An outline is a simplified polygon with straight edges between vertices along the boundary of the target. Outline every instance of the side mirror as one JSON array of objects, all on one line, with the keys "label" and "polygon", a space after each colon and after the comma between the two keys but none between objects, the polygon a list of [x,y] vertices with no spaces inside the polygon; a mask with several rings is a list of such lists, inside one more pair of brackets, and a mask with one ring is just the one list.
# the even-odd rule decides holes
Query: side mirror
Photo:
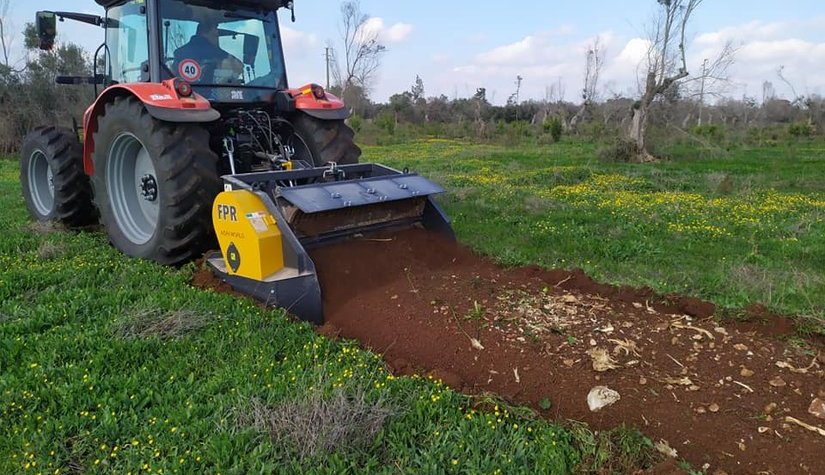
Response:
[{"label": "side mirror", "polygon": [[260,38],[254,35],[244,34],[243,55],[243,62],[248,65],[254,65],[258,54],[260,42]]},{"label": "side mirror", "polygon": [[45,51],[49,51],[53,49],[57,32],[56,31],[56,26],[57,20],[54,12],[41,11],[36,13],[36,27],[38,39],[38,48]]}]

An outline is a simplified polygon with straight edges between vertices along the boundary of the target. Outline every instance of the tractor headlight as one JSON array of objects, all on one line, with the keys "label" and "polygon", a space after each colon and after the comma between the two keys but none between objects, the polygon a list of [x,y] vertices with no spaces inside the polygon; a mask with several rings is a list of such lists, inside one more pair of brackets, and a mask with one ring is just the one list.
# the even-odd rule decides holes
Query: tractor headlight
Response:
[{"label": "tractor headlight", "polygon": [[312,85],[311,88],[312,93],[314,97],[318,100],[322,100],[326,99],[326,96],[325,91],[323,87],[319,85]]},{"label": "tractor headlight", "polygon": [[187,82],[179,80],[177,80],[175,86],[176,91],[180,97],[190,97],[193,93],[193,89],[191,85]]}]

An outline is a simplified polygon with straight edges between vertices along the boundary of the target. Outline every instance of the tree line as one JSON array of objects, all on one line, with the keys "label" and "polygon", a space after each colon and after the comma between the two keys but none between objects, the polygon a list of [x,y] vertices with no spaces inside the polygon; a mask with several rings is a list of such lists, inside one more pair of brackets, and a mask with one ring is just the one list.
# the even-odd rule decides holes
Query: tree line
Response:
[{"label": "tree line", "polygon": [[557,141],[562,133],[613,139],[625,158],[634,161],[656,161],[657,155],[650,153],[650,136],[683,135],[699,142],[719,138],[723,131],[751,131],[752,138],[776,140],[783,136],[805,137],[823,133],[825,121],[825,98],[816,95],[799,97],[780,65],[776,76],[794,91],[792,100],[777,98],[772,83],[766,80],[761,102],[752,97],[731,98],[725,94],[731,82],[727,72],[736,59],[737,47],[731,42],[726,43],[715,57],[705,60],[700,71],[690,71],[686,58],[690,43],[687,31],[703,0],[655,0],[658,6],[649,22],[647,39],[650,46],[639,69],[641,86],[638,98],[615,95],[600,98],[600,80],[605,52],[598,37],[592,41],[583,58],[584,71],[580,102],[569,102],[559,99],[520,101],[521,75],[516,76],[516,89],[504,106],[491,105],[485,88],[479,88],[472,97],[426,96],[423,78],[417,75],[410,89],[392,95],[387,103],[371,102],[369,93],[382,57],[388,53],[376,34],[367,30],[369,16],[362,13],[358,0],[343,2],[341,9],[342,34],[337,46],[330,41],[329,48],[346,51],[344,65],[334,62],[335,92],[342,94],[355,113],[351,121],[354,128],[392,136],[402,131],[452,137],[513,141],[525,138]]},{"label": "tree line", "polygon": [[[766,80],[761,97],[730,98],[721,93],[728,82],[727,70],[734,60],[737,49],[728,43],[716,58],[705,61],[700,72],[689,71],[685,56],[689,45],[685,32],[702,0],[655,0],[659,6],[649,28],[649,51],[641,69],[643,79],[639,96],[603,95],[600,86],[601,70],[604,63],[604,50],[597,37],[588,48],[583,58],[583,80],[578,101],[564,101],[559,89],[544,100],[522,100],[520,96],[521,75],[516,78],[517,88],[504,105],[492,105],[487,89],[479,87],[471,97],[448,97],[444,95],[427,95],[424,78],[415,75],[409,88],[391,96],[385,104],[372,101],[369,96],[383,57],[391,51],[381,43],[378,32],[368,28],[370,16],[362,12],[358,0],[343,1],[340,11],[340,39],[328,42],[332,92],[341,95],[354,112],[349,123],[362,135],[363,140],[421,135],[513,142],[522,140],[557,141],[563,134],[617,141],[633,160],[648,161],[657,159],[649,150],[649,136],[685,135],[699,141],[717,138],[724,131],[752,131],[750,135],[777,139],[781,136],[805,137],[823,133],[825,121],[825,97],[796,95],[790,100],[778,98],[772,83]],[[16,152],[26,132],[41,124],[75,125],[95,96],[92,86],[57,86],[54,79],[60,75],[91,75],[92,64],[88,52],[71,43],[61,43],[52,51],[39,51],[34,25],[27,25],[23,34],[25,60],[11,65],[9,47],[16,35],[5,27],[9,0],[0,0],[0,108],[0,154]],[[780,65],[776,75],[784,85],[794,88]]]},{"label": "tree line", "polygon": [[92,86],[60,86],[55,83],[56,77],[62,75],[90,76],[92,68],[88,53],[79,46],[71,43],[60,44],[52,51],[39,51],[35,27],[29,23],[23,34],[26,56],[21,66],[12,65],[6,50],[6,40],[3,41],[4,56],[0,65],[0,115],[0,154],[9,154],[18,151],[24,135],[39,125],[56,124],[67,127],[74,127],[80,121],[85,110],[95,97]]}]

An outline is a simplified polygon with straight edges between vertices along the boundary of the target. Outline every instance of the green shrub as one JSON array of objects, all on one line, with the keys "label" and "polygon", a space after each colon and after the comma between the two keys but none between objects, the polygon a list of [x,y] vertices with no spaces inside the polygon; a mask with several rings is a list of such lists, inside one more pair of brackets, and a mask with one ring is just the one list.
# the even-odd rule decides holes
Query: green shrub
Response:
[{"label": "green shrub", "polygon": [[692,130],[693,135],[715,140],[722,140],[725,136],[725,128],[723,125],[715,124],[705,124],[703,125],[695,126]]},{"label": "green shrub", "polygon": [[814,135],[814,126],[809,122],[796,122],[788,125],[788,131],[791,136],[798,138],[808,138]]},{"label": "green shrub", "polygon": [[395,117],[389,113],[385,113],[377,117],[375,121],[379,128],[383,129],[391,136],[395,134],[396,128],[396,124]]},{"label": "green shrub", "polygon": [[606,162],[621,162],[626,163],[636,161],[636,160],[640,153],[639,147],[635,142],[621,138],[617,138],[613,144],[599,151],[599,159]]},{"label": "green shrub", "polygon": [[361,132],[363,125],[363,118],[359,115],[352,115],[348,120],[349,126],[357,133]]},{"label": "green shrub", "polygon": [[563,126],[561,120],[557,117],[553,117],[553,118],[544,122],[543,126],[545,133],[549,133],[554,143],[556,143],[560,141],[563,130]]}]

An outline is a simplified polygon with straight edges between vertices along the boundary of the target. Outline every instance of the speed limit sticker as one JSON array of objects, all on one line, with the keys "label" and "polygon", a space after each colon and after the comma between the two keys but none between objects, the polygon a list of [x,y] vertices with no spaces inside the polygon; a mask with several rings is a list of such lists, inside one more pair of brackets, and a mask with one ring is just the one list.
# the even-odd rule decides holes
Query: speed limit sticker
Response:
[{"label": "speed limit sticker", "polygon": [[201,78],[202,74],[202,68],[200,64],[196,61],[192,59],[185,59],[180,63],[179,68],[179,72],[180,76],[184,79],[191,82],[196,82]]}]

